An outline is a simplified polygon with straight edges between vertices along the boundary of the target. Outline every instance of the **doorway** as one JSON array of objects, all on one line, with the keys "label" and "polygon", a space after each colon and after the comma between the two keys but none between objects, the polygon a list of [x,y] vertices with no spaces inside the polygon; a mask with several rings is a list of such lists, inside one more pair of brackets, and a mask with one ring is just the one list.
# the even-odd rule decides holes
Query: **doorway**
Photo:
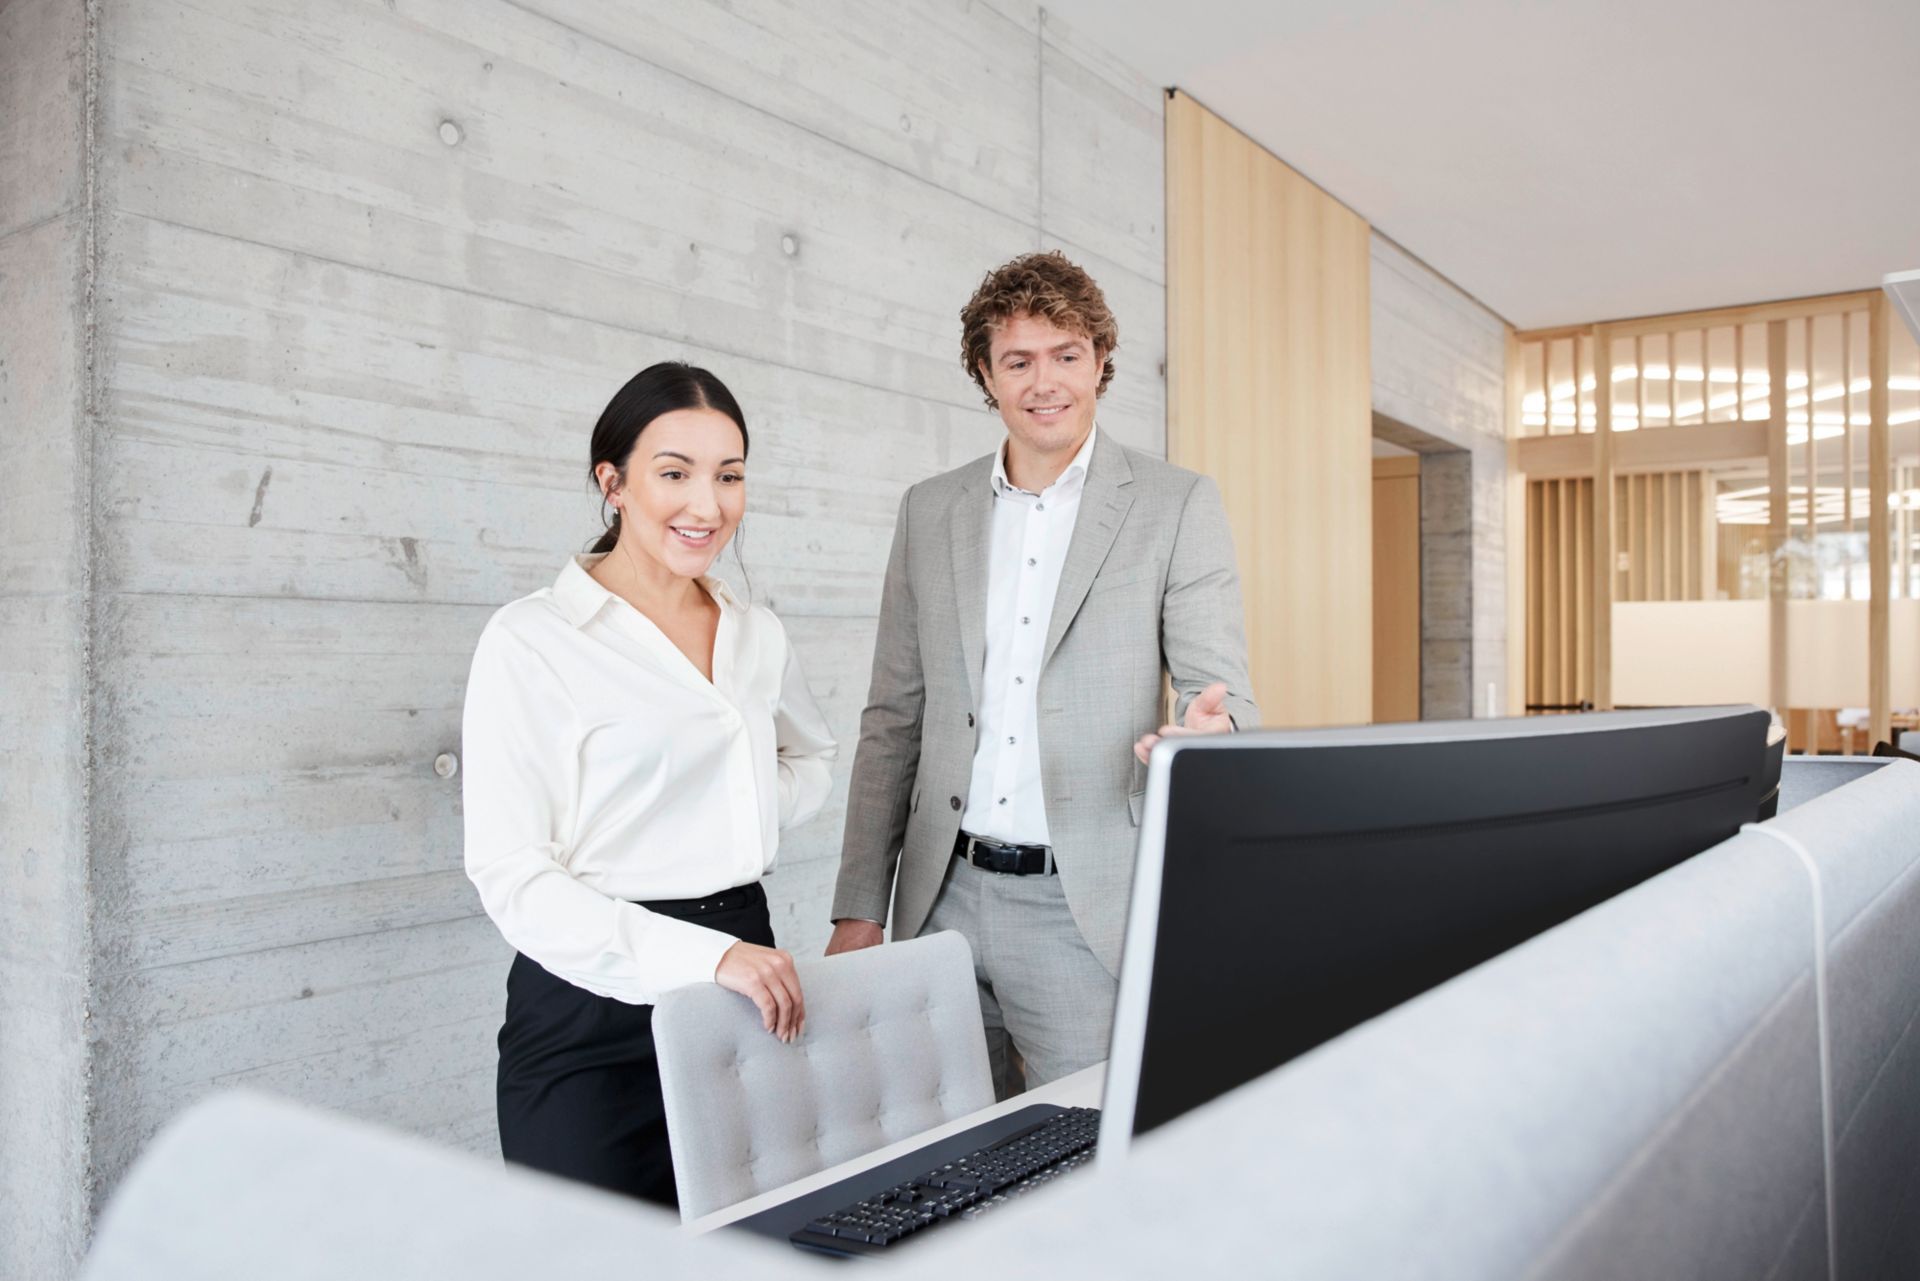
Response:
[{"label": "doorway", "polygon": [[1420,720],[1421,709],[1420,455],[1376,439],[1372,464],[1373,650],[1373,719],[1376,723]]}]

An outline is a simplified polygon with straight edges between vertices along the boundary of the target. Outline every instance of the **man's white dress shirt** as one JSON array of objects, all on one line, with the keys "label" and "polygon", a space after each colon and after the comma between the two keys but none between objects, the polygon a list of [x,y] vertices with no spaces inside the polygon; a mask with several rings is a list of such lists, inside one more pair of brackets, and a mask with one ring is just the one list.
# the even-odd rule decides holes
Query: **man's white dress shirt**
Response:
[{"label": "man's white dress shirt", "polygon": [[961,829],[970,834],[1013,843],[1051,845],[1041,777],[1036,691],[1054,600],[1074,529],[1097,431],[1095,427],[1060,477],[1038,495],[1013,486],[1005,470],[1005,444],[996,454],[992,476],[993,504],[989,549],[984,659],[977,743]]},{"label": "man's white dress shirt", "polygon": [[779,830],[815,816],[828,796],[835,743],[805,684],[781,623],[765,607],[744,607],[717,578],[699,580],[720,606],[711,683],[653,623],[586,573],[598,556],[571,560],[554,584],[497,611],[481,635],[471,669],[464,714],[465,865],[487,912],[514,947],[556,975],[586,990],[634,1004],[651,1003],[666,990],[712,979],[722,955],[737,940],[725,933],[649,911],[627,900],[694,898],[756,881],[774,866]]}]

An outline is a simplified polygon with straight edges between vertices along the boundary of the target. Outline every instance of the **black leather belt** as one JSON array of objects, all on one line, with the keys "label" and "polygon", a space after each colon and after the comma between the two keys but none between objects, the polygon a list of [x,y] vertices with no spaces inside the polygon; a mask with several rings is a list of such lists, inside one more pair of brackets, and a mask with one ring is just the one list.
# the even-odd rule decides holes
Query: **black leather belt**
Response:
[{"label": "black leather belt", "polygon": [[1056,871],[1049,846],[1009,844],[969,835],[963,831],[957,834],[954,849],[955,856],[967,861],[979,868],[1007,875],[1050,875]]},{"label": "black leather belt", "polygon": [[681,919],[689,919],[716,913],[737,911],[762,904],[767,900],[761,883],[756,881],[743,886],[726,889],[698,898],[670,900],[635,900],[637,904],[651,911]]}]

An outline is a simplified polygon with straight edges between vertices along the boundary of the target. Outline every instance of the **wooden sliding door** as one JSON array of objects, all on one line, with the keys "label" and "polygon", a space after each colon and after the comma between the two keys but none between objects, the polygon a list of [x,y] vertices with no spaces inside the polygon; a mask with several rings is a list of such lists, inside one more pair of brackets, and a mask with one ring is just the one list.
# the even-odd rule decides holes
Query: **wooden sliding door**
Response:
[{"label": "wooden sliding door", "polygon": [[1372,718],[1371,409],[1369,338],[1369,228],[1361,218],[1184,94],[1173,94],[1167,112],[1169,457],[1218,481],[1233,530],[1246,608],[1253,682],[1267,725],[1365,723]]}]

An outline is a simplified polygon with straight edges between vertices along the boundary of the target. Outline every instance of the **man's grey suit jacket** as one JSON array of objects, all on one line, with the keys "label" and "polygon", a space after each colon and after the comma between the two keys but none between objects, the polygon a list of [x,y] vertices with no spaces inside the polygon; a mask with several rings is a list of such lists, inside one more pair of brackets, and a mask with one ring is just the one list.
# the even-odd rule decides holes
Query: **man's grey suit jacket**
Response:
[{"label": "man's grey suit jacket", "polygon": [[[1176,720],[1205,685],[1220,680],[1228,686],[1227,709],[1240,729],[1254,726],[1241,601],[1230,533],[1217,487],[1210,479],[1121,446],[1103,432],[1096,437],[1075,528],[1057,588],[1037,691],[1043,792],[1056,865],[1070,909],[1085,941],[1108,969],[1117,973],[1144,788],[1144,771],[1131,752],[1136,738],[1162,724],[1163,663],[1176,693]],[[910,487],[901,504],[884,585],[871,684],[852,775],[843,851],[832,916],[885,922],[891,889],[894,938],[914,937],[925,922],[947,870],[971,778],[984,657],[993,455]]]}]

